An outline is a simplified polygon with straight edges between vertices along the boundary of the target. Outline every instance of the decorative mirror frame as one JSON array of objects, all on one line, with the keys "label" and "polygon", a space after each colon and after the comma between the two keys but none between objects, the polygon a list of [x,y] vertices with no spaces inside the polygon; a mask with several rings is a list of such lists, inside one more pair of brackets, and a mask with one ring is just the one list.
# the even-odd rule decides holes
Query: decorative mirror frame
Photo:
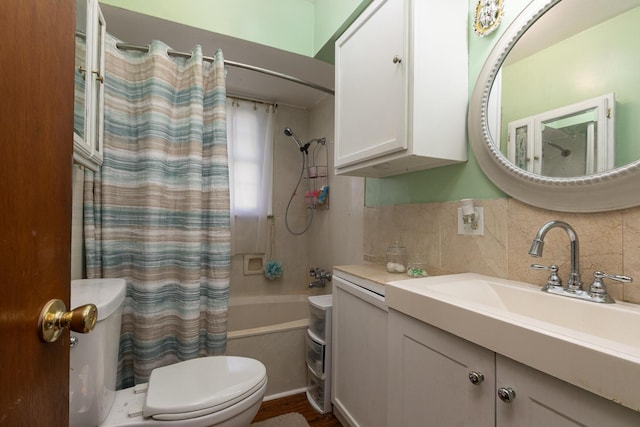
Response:
[{"label": "decorative mirror frame", "polygon": [[640,205],[640,160],[610,171],[574,178],[564,178],[546,177],[525,171],[512,164],[494,143],[489,131],[488,120],[488,105],[489,97],[494,80],[507,55],[519,39],[537,19],[562,0],[533,0],[530,4],[519,14],[504,32],[490,53],[479,75],[469,103],[468,122],[469,141],[478,164],[487,177],[500,189],[514,198],[531,205],[551,210],[567,212],[600,212],[627,208]]}]

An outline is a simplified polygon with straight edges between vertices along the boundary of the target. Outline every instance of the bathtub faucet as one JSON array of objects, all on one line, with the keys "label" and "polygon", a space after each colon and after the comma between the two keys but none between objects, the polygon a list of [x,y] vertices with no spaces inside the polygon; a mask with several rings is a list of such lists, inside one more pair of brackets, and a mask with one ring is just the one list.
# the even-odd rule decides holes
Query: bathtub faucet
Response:
[{"label": "bathtub faucet", "polygon": [[314,278],[319,279],[308,284],[309,288],[314,288],[319,287],[324,288],[327,280],[331,282],[332,276],[331,272],[318,268],[311,268],[310,271],[310,276]]}]

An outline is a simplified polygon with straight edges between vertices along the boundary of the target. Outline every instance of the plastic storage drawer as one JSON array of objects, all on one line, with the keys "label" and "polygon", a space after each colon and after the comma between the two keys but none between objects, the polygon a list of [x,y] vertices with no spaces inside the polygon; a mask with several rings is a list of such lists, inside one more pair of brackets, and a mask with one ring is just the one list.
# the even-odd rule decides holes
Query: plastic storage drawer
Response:
[{"label": "plastic storage drawer", "polygon": [[324,296],[317,296],[310,298],[310,302],[309,308],[310,312],[309,325],[309,329],[318,337],[323,341],[326,340],[327,333],[331,333],[326,330],[327,326],[326,317],[331,315],[332,299],[332,295],[326,295]]},{"label": "plastic storage drawer", "polygon": [[308,329],[306,337],[306,362],[308,367],[319,377],[323,378],[325,371],[325,356],[326,348],[324,344],[316,341]]},{"label": "plastic storage drawer", "polygon": [[325,381],[317,376],[309,369],[307,372],[307,389],[306,393],[311,403],[319,409],[321,413],[326,413],[325,403],[328,400],[325,400]]}]

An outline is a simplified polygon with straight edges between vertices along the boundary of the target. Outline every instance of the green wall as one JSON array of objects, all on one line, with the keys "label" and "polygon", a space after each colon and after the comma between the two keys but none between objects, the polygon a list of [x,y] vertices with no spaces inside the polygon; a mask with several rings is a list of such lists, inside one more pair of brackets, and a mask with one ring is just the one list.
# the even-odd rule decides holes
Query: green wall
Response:
[{"label": "green wall", "polygon": [[640,39],[640,8],[636,8],[576,35],[508,66],[503,67],[502,136],[503,146],[506,142],[507,126],[509,122],[609,93],[614,91],[616,100],[615,129],[615,167],[621,166],[640,158],[640,144],[635,143],[640,137],[640,78],[637,71],[640,67],[640,51],[637,46]]},{"label": "green wall", "polygon": [[100,0],[101,3],[176,22],[307,56],[314,57],[333,63],[333,41],[371,0],[186,0]]}]

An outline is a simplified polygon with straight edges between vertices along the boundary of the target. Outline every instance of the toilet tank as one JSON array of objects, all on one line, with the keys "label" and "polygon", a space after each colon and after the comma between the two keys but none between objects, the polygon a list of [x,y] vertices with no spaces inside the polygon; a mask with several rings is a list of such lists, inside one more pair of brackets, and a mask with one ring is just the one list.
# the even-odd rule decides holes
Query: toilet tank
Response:
[{"label": "toilet tank", "polygon": [[106,417],[114,401],[122,311],[126,292],[126,283],[124,279],[86,279],[71,281],[71,309],[88,303],[96,304],[98,311],[97,323],[93,331],[87,334],[71,332],[71,336],[77,339],[76,343],[70,350],[70,392],[69,397],[70,427],[91,427],[99,425]]}]

